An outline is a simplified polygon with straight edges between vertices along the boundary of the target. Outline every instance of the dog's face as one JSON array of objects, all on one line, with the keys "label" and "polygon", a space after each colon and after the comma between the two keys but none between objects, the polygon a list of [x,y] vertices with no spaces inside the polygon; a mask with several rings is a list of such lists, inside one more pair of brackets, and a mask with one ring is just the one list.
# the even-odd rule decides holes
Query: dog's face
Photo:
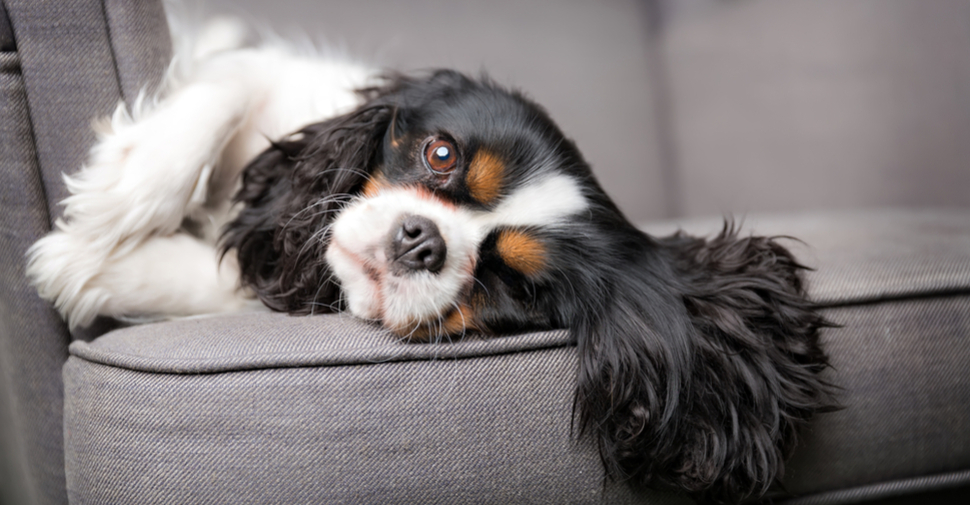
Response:
[{"label": "dog's face", "polygon": [[396,105],[359,196],[353,199],[333,221],[326,259],[340,283],[347,307],[356,316],[378,320],[400,335],[418,339],[460,333],[470,328],[491,331],[555,325],[554,315],[542,309],[555,299],[555,270],[564,228],[590,208],[582,181],[589,176],[583,163],[542,111],[516,95],[489,86],[443,74],[440,85],[405,90],[395,97]]},{"label": "dog's face", "polygon": [[[247,206],[231,230],[229,245],[239,249],[244,278],[270,307],[293,312],[324,312],[339,306],[364,319],[380,321],[387,329],[413,340],[432,340],[476,330],[486,333],[569,326],[577,265],[589,265],[605,230],[632,229],[597,185],[580,154],[540,107],[519,95],[454,72],[440,71],[424,79],[399,78],[368,93],[365,103],[351,114],[309,127],[258,158],[245,173],[242,197]],[[264,230],[261,240],[254,239],[253,228]]]}]

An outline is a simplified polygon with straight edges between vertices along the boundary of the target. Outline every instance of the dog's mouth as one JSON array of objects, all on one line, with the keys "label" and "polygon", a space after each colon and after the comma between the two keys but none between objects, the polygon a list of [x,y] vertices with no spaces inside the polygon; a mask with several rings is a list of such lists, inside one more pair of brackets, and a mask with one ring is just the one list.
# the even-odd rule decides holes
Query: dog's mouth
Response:
[{"label": "dog's mouth", "polygon": [[473,286],[480,232],[465,219],[461,210],[420,192],[402,188],[384,190],[376,195],[362,198],[348,205],[334,222],[326,258],[340,284],[347,308],[354,316],[380,322],[391,331],[407,340],[426,341],[459,334],[474,327],[467,299]]}]

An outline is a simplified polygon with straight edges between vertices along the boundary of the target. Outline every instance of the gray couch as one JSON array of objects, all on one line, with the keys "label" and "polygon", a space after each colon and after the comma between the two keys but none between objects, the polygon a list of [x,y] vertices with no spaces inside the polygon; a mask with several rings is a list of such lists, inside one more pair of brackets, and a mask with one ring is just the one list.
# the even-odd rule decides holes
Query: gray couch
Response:
[{"label": "gray couch", "polygon": [[[0,338],[0,494],[6,504],[105,503],[690,503],[677,493],[633,490],[604,478],[595,447],[570,431],[575,350],[567,332],[555,331],[434,345],[403,345],[375,327],[345,316],[290,317],[274,314],[206,318],[124,328],[107,321],[73,335],[25,282],[22,262],[26,248],[49,229],[65,192],[59,173],[76,171],[93,140],[89,122],[158,77],[171,53],[162,7],[157,1],[91,0],[3,0],[0,24]],[[811,295],[840,326],[824,333],[846,409],[817,417],[786,472],[780,503],[965,503],[970,497],[970,180],[966,109],[943,107],[970,99],[961,77],[970,75],[970,45],[952,49],[970,30],[969,2],[941,2],[927,12],[911,2],[853,3],[812,2],[729,2],[705,11],[660,9],[665,28],[643,37],[651,100],[666,99],[647,144],[667,153],[656,161],[675,202],[654,208],[623,204],[655,234],[682,228],[705,235],[718,229],[717,220],[692,217],[727,209],[756,212],[744,217],[746,230],[799,237],[789,243],[803,261],[817,269],[809,277]],[[807,51],[785,22],[796,18],[817,23],[831,52]],[[838,99],[856,97],[881,111],[880,124],[854,124],[866,115]],[[943,71],[917,58],[941,47]],[[917,95],[903,106],[892,99],[910,93]],[[900,155],[913,167],[898,167],[891,155]],[[846,64],[844,51],[868,65]],[[879,16],[867,16],[861,6],[878,7]],[[810,160],[834,162],[817,169]]]}]

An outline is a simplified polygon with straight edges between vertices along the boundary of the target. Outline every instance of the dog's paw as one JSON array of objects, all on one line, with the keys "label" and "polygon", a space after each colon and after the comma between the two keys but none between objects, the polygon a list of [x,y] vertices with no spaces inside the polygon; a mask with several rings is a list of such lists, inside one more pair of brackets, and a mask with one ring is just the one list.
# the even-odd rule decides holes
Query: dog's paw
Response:
[{"label": "dog's paw", "polygon": [[28,250],[26,273],[31,283],[37,290],[40,297],[52,303],[72,329],[76,327],[89,325],[100,312],[110,296],[107,291],[91,286],[91,280],[98,275],[107,255],[80,236],[60,230],[56,230],[38,241]]}]

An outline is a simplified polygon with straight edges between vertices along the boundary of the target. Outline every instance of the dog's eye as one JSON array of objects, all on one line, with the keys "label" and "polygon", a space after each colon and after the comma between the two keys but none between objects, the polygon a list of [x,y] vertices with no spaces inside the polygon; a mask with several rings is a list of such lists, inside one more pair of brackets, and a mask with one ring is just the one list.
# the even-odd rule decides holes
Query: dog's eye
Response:
[{"label": "dog's eye", "polygon": [[443,139],[438,139],[431,142],[426,146],[424,155],[428,166],[431,170],[437,173],[448,173],[454,170],[457,163],[458,154],[453,144],[447,140]]}]

